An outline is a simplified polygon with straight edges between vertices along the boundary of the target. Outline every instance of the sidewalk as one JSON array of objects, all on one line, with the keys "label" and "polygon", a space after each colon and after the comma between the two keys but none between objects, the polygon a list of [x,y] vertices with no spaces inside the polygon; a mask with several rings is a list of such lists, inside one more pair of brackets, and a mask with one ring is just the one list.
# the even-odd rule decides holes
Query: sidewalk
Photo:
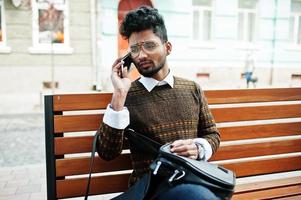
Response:
[{"label": "sidewalk", "polygon": [[0,200],[46,200],[46,170],[45,165],[41,164],[36,165],[31,165],[16,167],[6,167],[0,168]]},{"label": "sidewalk", "polygon": [[0,94],[0,115],[15,114],[41,113],[43,112],[42,103],[42,98],[41,94],[37,93],[26,93],[14,94],[16,93],[5,94],[1,93],[3,94]]},{"label": "sidewalk", "polygon": [[46,185],[45,164],[29,164],[32,163],[42,163],[41,160],[44,160],[44,152],[43,117],[42,110],[40,106],[40,97],[38,93],[36,94],[0,94],[0,101],[0,151],[0,200],[46,200]]}]

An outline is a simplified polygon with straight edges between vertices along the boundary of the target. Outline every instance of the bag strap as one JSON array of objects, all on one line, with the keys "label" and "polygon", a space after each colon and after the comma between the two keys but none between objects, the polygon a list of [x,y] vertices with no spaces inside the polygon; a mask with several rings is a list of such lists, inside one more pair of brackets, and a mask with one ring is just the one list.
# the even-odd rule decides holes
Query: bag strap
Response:
[{"label": "bag strap", "polygon": [[[156,156],[158,155],[161,144],[145,136],[140,133],[134,131],[133,129],[128,128],[124,130],[124,134],[126,138],[127,138],[137,147],[142,150],[144,150],[148,152],[150,154],[154,156]],[[90,166],[89,173],[88,182],[85,195],[85,200],[87,200],[88,199],[90,186],[92,170],[93,168],[94,160],[96,149],[97,142],[99,134],[100,134],[98,130],[94,136],[92,150],[90,161]]]},{"label": "bag strap", "polygon": [[89,191],[91,178],[92,168],[93,168],[94,160],[96,149],[97,142],[99,134],[99,132],[98,130],[94,136],[92,149],[90,161],[90,166],[89,173],[88,182],[85,195],[85,200],[87,200],[89,195]]}]

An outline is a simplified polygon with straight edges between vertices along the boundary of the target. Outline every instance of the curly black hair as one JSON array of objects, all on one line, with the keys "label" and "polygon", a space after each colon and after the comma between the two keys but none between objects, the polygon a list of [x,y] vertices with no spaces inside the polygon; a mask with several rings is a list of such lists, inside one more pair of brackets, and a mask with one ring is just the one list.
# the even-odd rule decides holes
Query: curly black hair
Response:
[{"label": "curly black hair", "polygon": [[124,39],[129,39],[130,35],[134,32],[138,32],[146,30],[152,29],[154,34],[158,36],[161,40],[163,42],[169,41],[168,40],[167,33],[163,17],[159,14],[157,9],[146,6],[143,6],[139,8],[131,11],[127,14],[122,22],[119,30]]}]

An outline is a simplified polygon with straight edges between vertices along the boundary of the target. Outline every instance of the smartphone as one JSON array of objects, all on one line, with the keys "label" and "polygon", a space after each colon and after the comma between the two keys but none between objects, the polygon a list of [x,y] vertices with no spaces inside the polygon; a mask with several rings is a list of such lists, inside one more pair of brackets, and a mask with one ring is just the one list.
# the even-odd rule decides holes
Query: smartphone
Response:
[{"label": "smartphone", "polygon": [[121,60],[122,61],[124,61],[123,67],[127,67],[128,72],[129,71],[131,64],[133,61],[131,57],[131,56],[130,52],[126,54]]}]

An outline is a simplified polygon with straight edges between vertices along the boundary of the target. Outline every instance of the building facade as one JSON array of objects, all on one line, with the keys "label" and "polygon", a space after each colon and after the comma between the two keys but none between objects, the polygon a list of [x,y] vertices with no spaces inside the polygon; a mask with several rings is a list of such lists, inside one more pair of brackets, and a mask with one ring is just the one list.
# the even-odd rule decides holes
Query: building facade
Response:
[{"label": "building facade", "polygon": [[0,78],[2,85],[0,92],[32,92],[40,90],[49,82],[58,82],[58,89],[64,91],[86,91],[95,88],[102,91],[111,91],[110,76],[111,65],[117,57],[123,54],[126,46],[118,34],[118,25],[126,12],[138,5],[145,4],[157,8],[164,17],[166,23],[169,39],[173,46],[172,52],[168,59],[169,65],[175,75],[181,76],[197,81],[204,88],[246,88],[243,74],[250,63],[254,66],[254,75],[258,78],[257,87],[292,87],[301,85],[301,0],[295,0],[151,0],[47,0],[23,0],[20,6],[10,0],[0,0],[1,11],[0,64]]}]

